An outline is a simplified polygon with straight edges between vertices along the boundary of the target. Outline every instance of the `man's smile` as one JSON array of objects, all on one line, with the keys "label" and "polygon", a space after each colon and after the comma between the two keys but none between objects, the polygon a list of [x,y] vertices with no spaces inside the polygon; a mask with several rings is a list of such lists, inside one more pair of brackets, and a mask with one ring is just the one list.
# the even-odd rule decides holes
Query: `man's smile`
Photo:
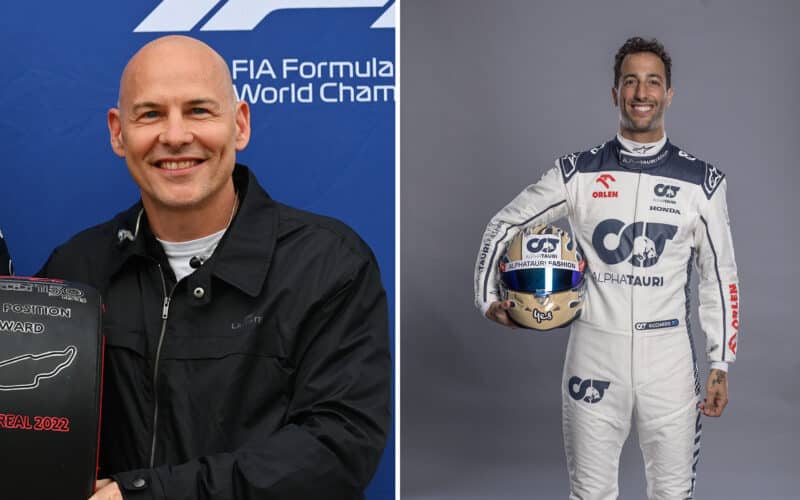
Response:
[{"label": "man's smile", "polygon": [[649,113],[655,109],[655,105],[647,103],[635,103],[630,106],[636,114],[644,115]]},{"label": "man's smile", "polygon": [[167,170],[181,170],[190,168],[200,164],[205,160],[198,159],[165,159],[154,162],[154,165],[159,168]]}]

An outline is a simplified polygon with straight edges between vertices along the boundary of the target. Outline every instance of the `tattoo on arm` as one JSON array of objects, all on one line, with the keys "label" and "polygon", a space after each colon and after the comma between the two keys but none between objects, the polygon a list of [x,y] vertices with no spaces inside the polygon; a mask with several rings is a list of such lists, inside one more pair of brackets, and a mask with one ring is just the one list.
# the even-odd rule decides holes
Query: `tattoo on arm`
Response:
[{"label": "tattoo on arm", "polygon": [[712,380],[712,385],[721,384],[725,383],[726,377],[726,372],[725,372],[721,370],[714,370],[714,377]]}]

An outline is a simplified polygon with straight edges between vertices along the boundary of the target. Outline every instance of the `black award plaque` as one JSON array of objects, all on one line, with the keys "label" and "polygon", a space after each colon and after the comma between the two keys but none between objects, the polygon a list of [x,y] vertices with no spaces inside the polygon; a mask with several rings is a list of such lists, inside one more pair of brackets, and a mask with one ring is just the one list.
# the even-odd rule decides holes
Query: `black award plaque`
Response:
[{"label": "black award plaque", "polygon": [[0,449],[3,457],[0,463],[0,498],[40,500],[86,500],[92,494],[96,477],[102,362],[101,303],[99,294],[92,288],[78,284],[45,279],[2,277],[0,281]]}]

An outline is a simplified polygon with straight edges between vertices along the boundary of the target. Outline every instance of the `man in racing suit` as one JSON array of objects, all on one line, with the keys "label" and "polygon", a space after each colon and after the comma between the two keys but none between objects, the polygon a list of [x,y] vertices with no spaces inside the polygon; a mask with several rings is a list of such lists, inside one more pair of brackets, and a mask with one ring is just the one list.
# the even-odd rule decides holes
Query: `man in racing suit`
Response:
[{"label": "man in racing suit", "polygon": [[[720,416],[727,402],[727,366],[736,356],[739,321],[739,288],[725,197],[726,179],[716,167],[689,154],[667,141],[662,116],[672,97],[669,57],[659,42],[636,37],[628,40],[617,53],[612,98],[620,110],[620,129],[615,138],[593,149],[560,157],[536,184],[529,186],[495,216],[486,228],[476,264],[475,279],[476,304],[488,318],[508,326],[515,326],[506,312],[512,303],[502,300],[498,287],[497,263],[506,243],[525,225],[549,223],[566,216],[587,261],[585,305],[582,314],[572,325],[563,372],[562,399],[563,432],[570,480],[570,499],[616,499],[619,455],[634,419],[645,463],[649,499],[692,499],[701,428],[700,415]],[[689,283],[693,260],[699,272],[699,319],[706,336],[706,354],[712,363],[704,402],[699,402],[700,387],[689,325]]]}]

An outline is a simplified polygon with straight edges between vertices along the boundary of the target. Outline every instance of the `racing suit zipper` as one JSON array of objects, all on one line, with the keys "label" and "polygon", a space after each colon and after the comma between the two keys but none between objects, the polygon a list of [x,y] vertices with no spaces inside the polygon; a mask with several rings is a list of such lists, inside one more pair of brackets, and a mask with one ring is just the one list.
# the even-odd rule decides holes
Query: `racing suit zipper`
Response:
[{"label": "racing suit zipper", "polygon": [[149,466],[151,469],[154,465],[155,453],[157,435],[158,416],[159,410],[158,385],[159,364],[161,351],[165,334],[171,298],[177,284],[168,293],[163,270],[160,264],[157,264],[162,285],[163,299],[161,315],[161,328],[156,350],[153,371],[153,394],[154,398],[153,421],[153,427]]},{"label": "racing suit zipper", "polygon": [[[634,327],[635,323],[635,310],[634,306],[635,288],[631,282],[630,291],[630,322],[629,326],[631,333],[631,345],[630,359],[631,375],[631,388],[635,389],[635,376],[634,372],[636,368],[635,360],[636,338],[636,332]],[[640,171],[637,176],[637,184],[635,192],[634,202],[633,223],[637,223],[639,200],[639,193],[642,173]],[[632,279],[635,273],[635,268],[632,258],[630,267]],[[641,236],[644,236],[645,227],[643,225]],[[634,242],[636,237],[634,234]],[[634,395],[635,398],[635,390]]]}]

